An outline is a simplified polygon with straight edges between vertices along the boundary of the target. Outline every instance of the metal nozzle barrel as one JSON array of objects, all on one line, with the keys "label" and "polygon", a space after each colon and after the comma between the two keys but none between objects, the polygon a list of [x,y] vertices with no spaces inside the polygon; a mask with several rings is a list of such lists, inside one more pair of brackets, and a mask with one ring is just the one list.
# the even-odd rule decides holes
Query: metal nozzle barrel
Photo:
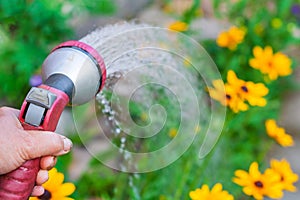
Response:
[{"label": "metal nozzle barrel", "polygon": [[67,41],[55,47],[46,59],[43,64],[42,70],[42,74],[45,84],[55,88],[61,90],[67,94],[70,99],[70,103],[76,105],[85,103],[92,99],[103,87],[105,83],[106,77],[106,69],[103,60],[96,50],[90,46],[84,43],[77,41]]}]

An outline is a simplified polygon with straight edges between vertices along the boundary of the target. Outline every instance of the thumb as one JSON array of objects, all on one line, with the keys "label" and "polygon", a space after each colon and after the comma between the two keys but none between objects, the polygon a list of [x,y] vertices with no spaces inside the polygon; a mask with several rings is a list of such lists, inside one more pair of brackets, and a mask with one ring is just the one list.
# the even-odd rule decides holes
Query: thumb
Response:
[{"label": "thumb", "polygon": [[52,132],[44,131],[27,131],[29,136],[23,144],[24,144],[23,149],[23,159],[28,160],[36,158],[43,156],[51,155],[56,156],[62,155],[67,153],[71,150],[72,146],[72,143],[70,139],[66,138],[67,137]]}]

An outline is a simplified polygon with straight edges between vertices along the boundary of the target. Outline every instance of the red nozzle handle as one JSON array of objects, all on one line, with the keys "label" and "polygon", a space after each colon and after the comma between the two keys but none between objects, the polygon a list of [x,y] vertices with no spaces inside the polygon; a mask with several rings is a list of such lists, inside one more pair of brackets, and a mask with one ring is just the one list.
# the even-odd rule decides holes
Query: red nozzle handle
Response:
[{"label": "red nozzle handle", "polygon": [[[36,130],[53,131],[55,130],[61,114],[64,108],[69,102],[69,97],[64,93],[59,90],[53,88],[46,85],[42,85],[37,88],[32,88],[24,101],[21,109],[19,119],[22,125],[25,130]],[[35,185],[35,181],[40,167],[40,157],[26,162],[20,167],[13,171],[7,174],[0,176],[0,200],[27,200],[30,196]]]},{"label": "red nozzle handle", "polygon": [[40,158],[30,160],[24,163],[22,166],[15,170],[7,174],[3,175],[0,176],[0,199],[3,200],[27,200],[29,197],[35,185],[35,181],[37,176],[37,174],[40,168]]}]

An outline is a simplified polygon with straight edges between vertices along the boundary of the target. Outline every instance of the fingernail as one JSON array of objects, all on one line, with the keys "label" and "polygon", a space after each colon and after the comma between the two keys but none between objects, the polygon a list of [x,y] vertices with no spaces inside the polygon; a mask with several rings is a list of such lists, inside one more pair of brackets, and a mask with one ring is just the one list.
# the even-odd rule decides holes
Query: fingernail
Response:
[{"label": "fingernail", "polygon": [[43,195],[43,194],[45,190],[43,186],[34,186],[33,190],[31,194],[33,196],[39,196]]},{"label": "fingernail", "polygon": [[57,158],[58,157],[54,156],[49,164],[47,168],[47,170],[50,170],[55,166]]},{"label": "fingernail", "polygon": [[70,139],[66,138],[64,138],[64,151],[69,152],[71,149],[73,145]]}]

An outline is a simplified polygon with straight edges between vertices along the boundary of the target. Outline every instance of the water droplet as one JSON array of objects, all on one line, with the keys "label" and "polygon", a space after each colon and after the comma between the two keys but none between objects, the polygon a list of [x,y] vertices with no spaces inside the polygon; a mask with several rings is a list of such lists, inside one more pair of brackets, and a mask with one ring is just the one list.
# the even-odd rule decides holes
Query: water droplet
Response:
[{"label": "water droplet", "polygon": [[111,121],[115,118],[113,116],[109,116],[108,119],[110,121]]},{"label": "water droplet", "polygon": [[125,151],[124,155],[124,159],[127,160],[129,160],[131,157],[131,153],[127,151]]},{"label": "water droplet", "polygon": [[126,138],[124,137],[121,138],[121,143],[125,143],[126,142]]},{"label": "water droplet", "polygon": [[115,131],[115,133],[119,134],[121,131],[121,129],[120,128],[116,128]]}]

